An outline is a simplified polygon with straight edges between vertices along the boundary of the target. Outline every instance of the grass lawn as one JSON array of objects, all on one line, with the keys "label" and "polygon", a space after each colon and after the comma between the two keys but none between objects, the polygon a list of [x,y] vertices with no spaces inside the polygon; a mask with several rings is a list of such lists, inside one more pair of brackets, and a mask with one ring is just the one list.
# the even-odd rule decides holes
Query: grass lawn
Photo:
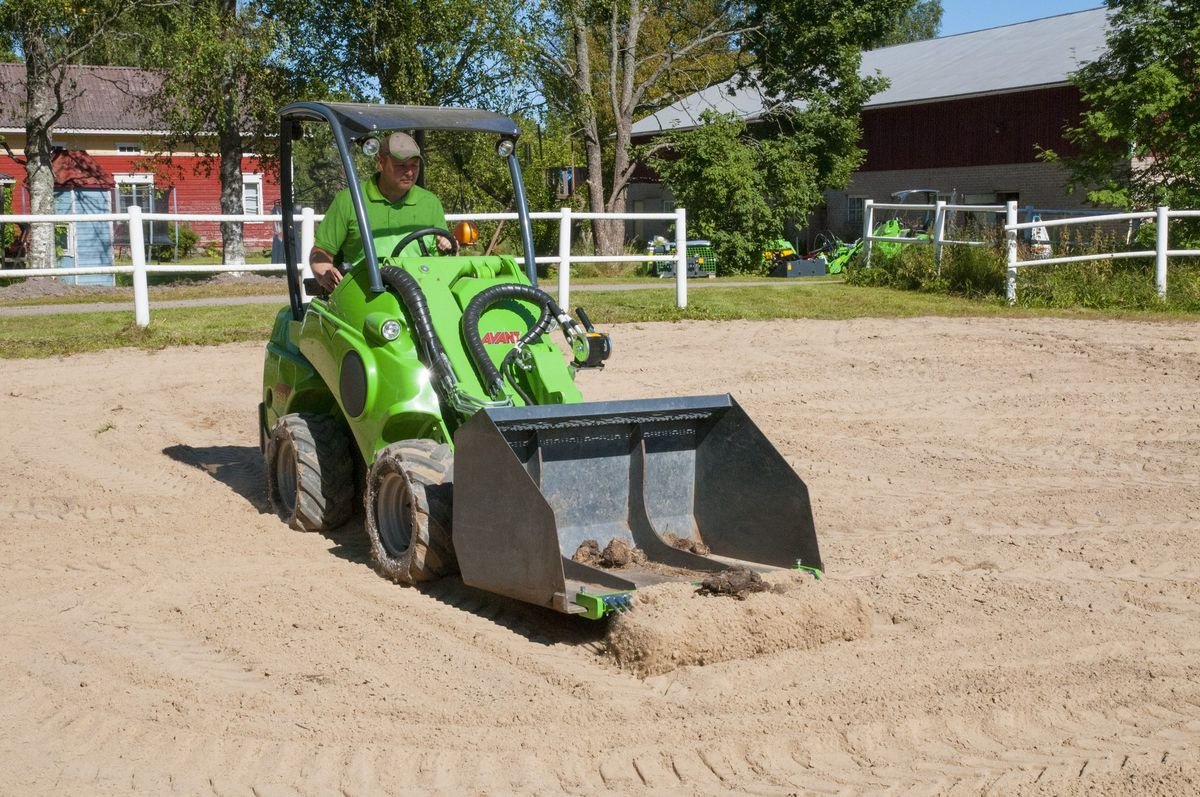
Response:
[{"label": "grass lawn", "polygon": [[[1039,311],[1009,307],[998,301],[982,302],[935,294],[850,286],[841,283],[786,281],[739,287],[713,287],[689,292],[687,309],[675,308],[674,282],[665,281],[656,290],[573,291],[571,306],[584,306],[592,320],[600,326],[638,321],[810,319],[846,319],[863,317],[978,316],[1026,317],[1045,316],[1158,320],[1196,320],[1194,315],[1159,312]],[[68,310],[48,315],[0,317],[0,358],[49,357],[119,347],[161,348],[179,345],[210,345],[247,340],[266,341],[276,312],[286,304],[286,295],[281,292],[279,304],[248,304],[156,310],[151,303],[151,325],[144,329],[134,326],[131,294],[123,294],[119,300],[127,306],[114,312],[72,313]]]}]

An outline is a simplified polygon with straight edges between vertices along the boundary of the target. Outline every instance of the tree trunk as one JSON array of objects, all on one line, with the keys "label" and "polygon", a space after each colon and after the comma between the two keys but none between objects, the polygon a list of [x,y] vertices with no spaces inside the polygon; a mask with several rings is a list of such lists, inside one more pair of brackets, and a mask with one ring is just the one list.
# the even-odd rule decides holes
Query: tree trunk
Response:
[{"label": "tree trunk", "polygon": [[[26,170],[29,180],[30,214],[53,214],[55,206],[51,137],[54,124],[60,116],[59,104],[56,99],[63,78],[60,70],[52,69],[46,44],[38,31],[29,31],[23,40],[26,62],[27,109],[26,120]],[[26,264],[30,268],[52,268],[56,265],[54,224],[31,224]]]},{"label": "tree trunk", "polygon": [[[222,115],[218,137],[220,161],[220,203],[222,214],[243,214],[243,183],[241,160],[243,151],[237,107],[233,98],[236,94],[236,87],[230,84],[226,93],[226,112]],[[221,227],[225,264],[245,264],[243,225],[239,222],[222,222]]]}]

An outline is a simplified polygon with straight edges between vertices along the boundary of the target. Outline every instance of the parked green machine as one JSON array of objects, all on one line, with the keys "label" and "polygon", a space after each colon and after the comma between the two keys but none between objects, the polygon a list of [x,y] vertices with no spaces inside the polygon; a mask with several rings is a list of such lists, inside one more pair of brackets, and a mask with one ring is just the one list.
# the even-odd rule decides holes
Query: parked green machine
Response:
[{"label": "parked green machine", "polygon": [[[806,486],[730,395],[585,403],[573,379],[579,369],[603,367],[612,349],[608,335],[595,331],[581,308],[572,317],[537,285],[531,224],[515,145],[520,129],[507,117],[478,110],[299,102],[281,109],[281,178],[289,304],[278,313],[266,354],[259,420],[271,502],[281,518],[297,529],[320,532],[343,525],[362,506],[374,568],[395,581],[415,584],[459,571],[465,584],[592,619],[628,606],[637,587],[728,569],[822,568]],[[399,257],[408,242],[430,231],[414,230],[388,254],[376,253],[355,171],[353,147],[395,130],[473,132],[494,137],[511,176],[525,267],[509,256],[450,253]],[[365,262],[351,269],[327,297],[302,276],[296,244],[292,176],[293,144],[309,125],[328,125],[346,176],[365,250]],[[642,556],[620,568],[575,559],[582,546],[615,542],[640,550]]]}]

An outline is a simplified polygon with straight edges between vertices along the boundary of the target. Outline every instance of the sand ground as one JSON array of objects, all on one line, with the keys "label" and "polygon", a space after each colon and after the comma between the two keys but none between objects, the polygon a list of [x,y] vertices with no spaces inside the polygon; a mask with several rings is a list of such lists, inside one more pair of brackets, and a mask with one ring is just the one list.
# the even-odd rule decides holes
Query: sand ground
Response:
[{"label": "sand ground", "polygon": [[732,392],[809,486],[828,577],[818,584],[859,596],[870,608],[868,635],[638,678],[604,657],[603,627],[473,592],[452,578],[423,589],[398,587],[374,575],[359,520],[327,535],[292,532],[268,510],[255,424],[263,347],[252,344],[155,352],[116,351],[43,361],[0,361],[0,795],[125,794],[995,794],[1200,794],[1200,325],[1068,320],[918,319],[818,322],[637,324],[616,327],[612,366],[580,378],[591,400]]}]

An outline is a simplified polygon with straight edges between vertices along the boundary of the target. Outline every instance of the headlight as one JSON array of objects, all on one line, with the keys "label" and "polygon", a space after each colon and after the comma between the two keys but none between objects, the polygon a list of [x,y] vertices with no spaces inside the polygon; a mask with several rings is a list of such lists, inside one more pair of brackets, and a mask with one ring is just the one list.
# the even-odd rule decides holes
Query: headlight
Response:
[{"label": "headlight", "polygon": [[380,333],[383,338],[389,341],[394,341],[400,336],[402,329],[401,324],[396,320],[392,319],[384,322],[380,328]]},{"label": "headlight", "polygon": [[497,145],[497,154],[502,158],[507,158],[512,154],[515,148],[515,141],[508,138],[501,138]]},{"label": "headlight", "polygon": [[363,153],[369,157],[374,157],[380,152],[380,140],[373,136],[364,140],[361,146]]}]

